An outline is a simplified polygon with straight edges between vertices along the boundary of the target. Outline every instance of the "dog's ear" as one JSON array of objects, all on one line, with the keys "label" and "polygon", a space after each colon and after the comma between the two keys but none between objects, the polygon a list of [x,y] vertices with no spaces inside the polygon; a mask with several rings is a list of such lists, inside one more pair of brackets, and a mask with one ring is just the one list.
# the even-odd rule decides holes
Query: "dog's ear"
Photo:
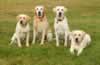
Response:
[{"label": "dog's ear", "polygon": [[64,11],[67,12],[68,10],[68,9],[64,7]]},{"label": "dog's ear", "polygon": [[43,11],[44,9],[43,16],[47,15],[46,14],[46,9],[43,5]]},{"label": "dog's ear", "polygon": [[56,8],[53,8],[53,12],[56,12]]},{"label": "dog's ear", "polygon": [[83,31],[82,32],[82,36],[85,36],[86,33]]}]

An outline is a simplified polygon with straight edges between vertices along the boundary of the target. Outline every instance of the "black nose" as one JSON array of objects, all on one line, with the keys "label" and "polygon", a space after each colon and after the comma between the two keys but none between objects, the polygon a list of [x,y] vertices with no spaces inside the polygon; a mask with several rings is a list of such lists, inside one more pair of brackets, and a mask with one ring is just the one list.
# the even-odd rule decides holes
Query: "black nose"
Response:
[{"label": "black nose", "polygon": [[61,17],[62,13],[60,11],[59,13],[59,17]]},{"label": "black nose", "polygon": [[75,41],[78,42],[78,38],[76,38]]},{"label": "black nose", "polygon": [[21,19],[20,24],[23,24],[23,21]]},{"label": "black nose", "polygon": [[39,10],[38,15],[39,16],[41,16],[41,12]]}]

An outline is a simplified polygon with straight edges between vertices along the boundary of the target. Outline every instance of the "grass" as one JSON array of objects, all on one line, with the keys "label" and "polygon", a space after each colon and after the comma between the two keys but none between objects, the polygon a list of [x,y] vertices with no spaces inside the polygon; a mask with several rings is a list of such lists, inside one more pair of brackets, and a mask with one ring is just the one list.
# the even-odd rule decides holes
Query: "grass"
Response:
[{"label": "grass", "polygon": [[[100,40],[99,42],[100,36],[100,25],[99,27],[100,23],[100,1],[98,0],[49,0],[51,1],[47,0],[0,0],[0,65],[100,65]],[[56,42],[54,41],[50,43],[47,43],[46,41],[45,45],[41,46],[37,43],[28,48],[24,47],[23,48],[19,48],[15,45],[9,46],[10,39],[14,32],[16,23],[16,16],[21,13],[24,13],[30,15],[32,18],[34,15],[32,10],[36,5],[40,5],[38,4],[43,5],[46,7],[46,11],[49,23],[53,29],[54,15],[54,14],[51,9],[57,5],[63,5],[68,8],[68,13],[67,11],[66,15],[68,18],[69,22],[68,22],[71,29],[71,30],[76,29],[80,29],[84,30],[90,34],[92,38],[92,42],[90,46],[84,50],[82,54],[78,57],[70,55],[69,48],[64,48],[62,44],[58,49],[55,45]],[[32,19],[30,23],[32,26]]]}]

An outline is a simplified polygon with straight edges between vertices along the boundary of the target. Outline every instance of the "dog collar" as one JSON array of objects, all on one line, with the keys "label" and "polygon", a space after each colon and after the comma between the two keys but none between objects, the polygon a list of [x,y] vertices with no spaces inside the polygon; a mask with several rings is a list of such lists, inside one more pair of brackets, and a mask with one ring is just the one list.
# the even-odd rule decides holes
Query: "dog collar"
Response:
[{"label": "dog collar", "polygon": [[57,23],[58,23],[64,20],[64,16],[62,19],[57,19]]}]

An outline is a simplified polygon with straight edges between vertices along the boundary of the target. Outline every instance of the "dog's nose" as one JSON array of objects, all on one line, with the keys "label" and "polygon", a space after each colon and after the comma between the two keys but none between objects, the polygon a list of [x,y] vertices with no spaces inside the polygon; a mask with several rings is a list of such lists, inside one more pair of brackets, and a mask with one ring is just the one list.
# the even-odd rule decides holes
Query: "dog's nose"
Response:
[{"label": "dog's nose", "polygon": [[75,41],[78,42],[78,38],[76,38]]},{"label": "dog's nose", "polygon": [[21,19],[20,24],[23,24],[23,21]]},{"label": "dog's nose", "polygon": [[38,15],[39,16],[41,16],[41,12],[39,10]]},{"label": "dog's nose", "polygon": [[59,17],[61,17],[62,13],[60,11],[59,13]]}]

